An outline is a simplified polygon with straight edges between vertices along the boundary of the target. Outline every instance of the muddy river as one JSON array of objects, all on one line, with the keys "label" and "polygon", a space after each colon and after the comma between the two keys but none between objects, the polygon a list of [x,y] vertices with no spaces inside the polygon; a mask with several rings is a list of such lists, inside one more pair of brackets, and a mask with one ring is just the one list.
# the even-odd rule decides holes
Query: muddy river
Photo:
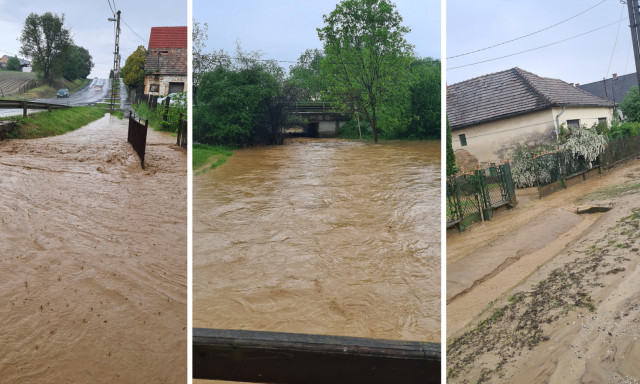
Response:
[{"label": "muddy river", "polygon": [[291,139],[284,146],[237,150],[222,167],[194,175],[193,220],[193,302],[194,306],[193,323],[195,327],[243,329],[340,335],[440,342],[440,142],[388,142],[378,145],[334,139]]},{"label": "muddy river", "polygon": [[107,116],[78,130],[64,135],[40,139],[0,141],[0,304],[0,383],[98,383],[123,382],[185,383],[187,378],[187,155],[174,145],[176,139],[169,135],[149,130],[144,170],[127,140],[127,123]]}]

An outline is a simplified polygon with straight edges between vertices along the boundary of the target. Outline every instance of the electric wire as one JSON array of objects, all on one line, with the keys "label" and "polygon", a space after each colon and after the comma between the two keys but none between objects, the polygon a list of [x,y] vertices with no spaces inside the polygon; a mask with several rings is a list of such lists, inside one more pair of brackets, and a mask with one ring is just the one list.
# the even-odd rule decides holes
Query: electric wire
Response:
[{"label": "electric wire", "polygon": [[121,16],[121,20],[136,36],[146,44],[147,42],[148,41],[143,38],[130,27],[122,17]]},{"label": "electric wire", "polygon": [[[463,65],[447,68],[447,70],[452,70],[484,63],[493,61],[514,56],[521,54],[526,53],[544,48],[562,43],[585,35],[598,31],[611,26],[620,22],[619,20],[614,22],[589,31],[561,40],[551,43],[533,48],[502,56],[480,61]],[[624,20],[628,20],[628,17],[623,19]]]},{"label": "electric wire", "polygon": [[609,73],[610,73],[610,69],[614,55],[618,39],[621,24],[623,19],[622,18],[624,9],[624,5],[621,10],[620,19],[613,48],[610,60],[607,71],[605,77],[608,77]]},{"label": "electric wire", "polygon": [[490,46],[472,51],[452,56],[446,58],[451,59],[471,54],[486,50],[493,48],[515,41],[522,39],[547,30],[562,24],[575,18],[587,12],[603,3],[608,0],[602,0],[602,1],[587,9],[583,11],[560,22],[528,34],[512,39]]},{"label": "electric wire", "polygon": [[115,13],[112,6],[111,7],[111,3],[110,0],[107,0],[110,8],[113,15],[114,17],[115,15]]}]

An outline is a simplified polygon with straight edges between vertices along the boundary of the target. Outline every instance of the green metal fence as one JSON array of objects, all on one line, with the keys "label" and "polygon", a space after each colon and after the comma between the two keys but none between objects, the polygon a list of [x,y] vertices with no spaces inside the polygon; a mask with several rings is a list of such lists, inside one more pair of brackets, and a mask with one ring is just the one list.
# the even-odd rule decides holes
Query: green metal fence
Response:
[{"label": "green metal fence", "polygon": [[509,164],[496,167],[490,167],[486,169],[476,171],[472,174],[465,174],[447,178],[447,227],[458,225],[461,231],[473,223],[483,220],[492,219],[494,209],[504,205],[516,205],[515,190]]},{"label": "green metal fence", "polygon": [[598,163],[592,164],[582,156],[574,156],[569,150],[557,152],[546,154],[533,159],[535,175],[538,187],[544,186],[569,178],[573,176],[587,171]]},{"label": "green metal fence", "polygon": [[602,167],[607,168],[611,167],[617,163],[640,153],[640,136],[633,137],[614,140],[610,140],[607,145],[604,151],[600,156],[600,162]]}]

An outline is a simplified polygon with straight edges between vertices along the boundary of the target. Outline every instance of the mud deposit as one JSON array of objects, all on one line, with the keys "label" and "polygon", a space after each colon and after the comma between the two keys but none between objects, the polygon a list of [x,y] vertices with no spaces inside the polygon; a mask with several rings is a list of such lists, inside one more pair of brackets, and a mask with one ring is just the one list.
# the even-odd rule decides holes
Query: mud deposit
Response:
[{"label": "mud deposit", "polygon": [[261,330],[429,341],[440,341],[440,142],[391,142],[378,145],[339,140],[293,139],[283,146],[236,151],[223,166],[194,177],[194,327]]},{"label": "mud deposit", "polygon": [[0,141],[0,303],[1,381],[26,383],[141,382],[173,383],[186,382],[187,371],[186,292],[187,219],[186,154],[171,144],[176,140],[165,134],[149,131],[144,171],[140,169],[138,157],[126,141],[128,123],[107,116],[89,125],[62,136],[33,140]]},{"label": "mud deposit", "polygon": [[589,191],[582,185],[581,203],[614,203],[614,209],[602,215],[588,228],[575,235],[575,239],[545,262],[513,289],[502,287],[503,295],[497,299],[470,325],[449,339],[447,348],[448,382],[457,383],[489,382],[494,383],[600,383],[607,382],[640,383],[640,370],[637,363],[640,359],[640,287],[637,283],[640,278],[640,204],[637,197],[640,189],[640,167],[637,160],[603,177],[605,186],[600,179],[596,184],[601,188]]}]

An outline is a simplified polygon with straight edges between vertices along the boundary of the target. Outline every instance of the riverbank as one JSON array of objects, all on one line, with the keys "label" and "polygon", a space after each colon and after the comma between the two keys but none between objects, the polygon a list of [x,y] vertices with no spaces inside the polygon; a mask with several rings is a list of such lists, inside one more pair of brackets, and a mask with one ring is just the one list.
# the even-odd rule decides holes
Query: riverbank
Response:
[{"label": "riverbank", "polygon": [[[585,215],[584,221],[591,216],[595,218],[587,227],[569,236],[569,241],[550,255],[525,278],[513,286],[495,286],[502,279],[501,272],[479,284],[461,297],[455,299],[447,306],[448,320],[460,321],[452,311],[470,300],[477,302],[485,286],[493,286],[498,295],[474,319],[472,323],[456,332],[456,324],[451,331],[447,347],[448,383],[473,383],[478,382],[507,383],[516,381],[525,383],[606,382],[636,383],[640,381],[640,370],[634,362],[640,358],[640,326],[638,322],[640,291],[637,282],[640,277],[640,232],[640,207],[636,193],[640,185],[640,162],[634,161],[603,176],[591,185],[584,184],[531,203],[547,207],[554,202],[570,200],[573,204],[613,203],[614,208],[607,213]],[[518,261],[503,270],[513,276]],[[486,234],[488,225],[473,236]],[[568,235],[559,234],[560,241]],[[520,255],[523,261],[530,255]],[[576,189],[584,192],[575,195]]]},{"label": "riverbank", "polygon": [[200,144],[193,144],[192,155],[192,165],[194,171],[204,171],[206,166],[207,169],[214,169],[225,163],[230,156],[232,156],[233,152],[230,148],[223,146]]}]

